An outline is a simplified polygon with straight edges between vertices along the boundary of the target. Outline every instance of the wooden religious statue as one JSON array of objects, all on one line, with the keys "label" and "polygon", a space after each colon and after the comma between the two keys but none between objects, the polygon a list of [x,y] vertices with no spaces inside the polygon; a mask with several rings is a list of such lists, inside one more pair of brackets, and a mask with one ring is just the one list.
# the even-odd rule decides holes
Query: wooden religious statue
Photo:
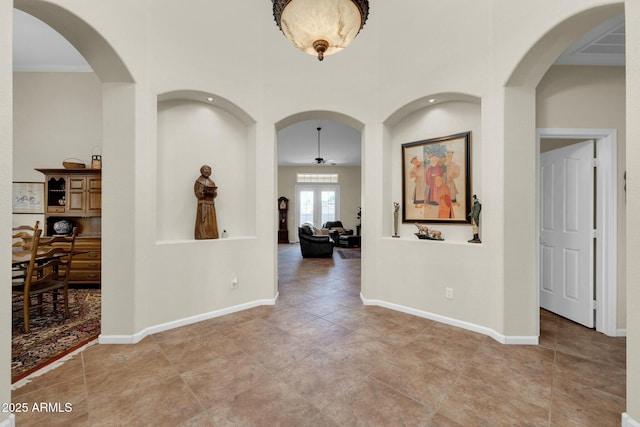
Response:
[{"label": "wooden religious statue", "polygon": [[207,165],[203,165],[200,169],[201,175],[195,182],[194,187],[194,191],[195,195],[198,200],[195,228],[195,239],[218,239],[219,237],[214,200],[217,195],[217,187],[214,181],[209,178],[212,172],[211,167]]}]

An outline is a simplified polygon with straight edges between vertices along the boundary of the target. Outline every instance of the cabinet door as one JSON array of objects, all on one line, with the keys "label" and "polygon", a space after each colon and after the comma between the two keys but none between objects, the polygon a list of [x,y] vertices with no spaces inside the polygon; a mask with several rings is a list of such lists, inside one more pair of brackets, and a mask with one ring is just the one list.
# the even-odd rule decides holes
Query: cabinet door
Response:
[{"label": "cabinet door", "polygon": [[68,189],[67,212],[72,213],[84,213],[86,206],[86,177],[80,177],[68,176]]},{"label": "cabinet door", "polygon": [[87,213],[101,213],[101,177],[88,177],[87,180],[87,208],[86,206]]}]

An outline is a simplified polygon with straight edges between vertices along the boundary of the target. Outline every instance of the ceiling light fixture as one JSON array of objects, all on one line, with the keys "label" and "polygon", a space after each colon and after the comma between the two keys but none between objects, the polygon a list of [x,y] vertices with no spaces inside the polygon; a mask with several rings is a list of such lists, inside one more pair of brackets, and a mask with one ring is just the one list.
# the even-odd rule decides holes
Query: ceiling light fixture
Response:
[{"label": "ceiling light fixture", "polygon": [[317,56],[321,62],[325,55],[330,55],[338,52],[347,47],[357,35],[364,25],[367,19],[369,10],[368,0],[273,0],[273,13],[276,23],[289,41],[298,49],[306,53]]},{"label": "ceiling light fixture", "polygon": [[335,161],[333,159],[327,160],[320,156],[320,133],[322,129],[321,127],[317,127],[318,137],[317,135],[318,155],[314,160],[314,164],[319,165],[336,165]]}]

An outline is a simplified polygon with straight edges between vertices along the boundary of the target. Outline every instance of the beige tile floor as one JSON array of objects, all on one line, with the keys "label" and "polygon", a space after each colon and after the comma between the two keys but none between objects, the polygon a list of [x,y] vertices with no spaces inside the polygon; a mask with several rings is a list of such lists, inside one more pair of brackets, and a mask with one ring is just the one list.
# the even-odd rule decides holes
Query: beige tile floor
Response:
[{"label": "beige tile floor", "polygon": [[620,426],[621,413],[625,411],[625,339],[608,337],[542,311],[540,346],[505,346],[485,336],[383,308],[363,306],[359,299],[359,260],[339,258],[302,260],[297,245],[281,245],[279,260],[280,298],[275,306],[260,307],[149,336],[137,345],[99,345],[90,347],[59,368],[45,374],[13,392],[13,403],[71,402],[73,411],[64,413],[17,413],[17,426],[474,426]]}]

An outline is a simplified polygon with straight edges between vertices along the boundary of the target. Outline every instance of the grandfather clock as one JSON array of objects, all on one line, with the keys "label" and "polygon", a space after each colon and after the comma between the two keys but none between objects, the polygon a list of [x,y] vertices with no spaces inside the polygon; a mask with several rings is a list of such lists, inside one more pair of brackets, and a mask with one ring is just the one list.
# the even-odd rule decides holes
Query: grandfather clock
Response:
[{"label": "grandfather clock", "polygon": [[288,210],[288,204],[289,200],[285,197],[279,197],[278,200],[279,222],[278,237],[278,243],[289,243],[288,234],[287,216]]}]

